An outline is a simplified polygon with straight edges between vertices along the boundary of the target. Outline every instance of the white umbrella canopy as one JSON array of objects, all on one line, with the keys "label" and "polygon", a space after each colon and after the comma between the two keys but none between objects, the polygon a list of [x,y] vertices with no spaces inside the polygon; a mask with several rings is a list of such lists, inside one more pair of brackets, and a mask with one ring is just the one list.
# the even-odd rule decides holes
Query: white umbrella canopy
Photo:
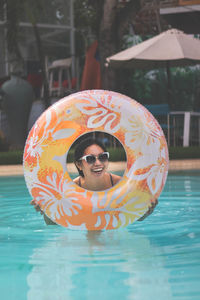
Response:
[{"label": "white umbrella canopy", "polygon": [[112,67],[120,68],[149,69],[154,69],[166,67],[168,61],[170,67],[178,67],[196,64],[200,64],[200,40],[199,40],[176,29],[170,29],[158,35],[143,42],[118,53],[107,58],[108,65]]},{"label": "white umbrella canopy", "polygon": [[170,67],[180,67],[192,65],[200,64],[200,40],[199,40],[176,29],[170,29],[156,36],[127,49],[109,57],[106,59],[108,66],[115,68],[124,68],[141,69],[148,70],[160,68],[166,68],[167,74],[167,80],[168,102],[171,106],[172,102],[172,95],[171,80]]}]

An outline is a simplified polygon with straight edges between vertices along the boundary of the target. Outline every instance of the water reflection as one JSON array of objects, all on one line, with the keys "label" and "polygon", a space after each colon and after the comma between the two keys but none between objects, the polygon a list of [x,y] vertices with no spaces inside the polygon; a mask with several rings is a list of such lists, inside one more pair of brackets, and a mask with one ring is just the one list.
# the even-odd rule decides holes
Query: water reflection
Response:
[{"label": "water reflection", "polygon": [[28,300],[59,299],[128,299],[159,299],[161,294],[163,299],[171,299],[171,290],[169,280],[169,273],[165,266],[165,261],[160,249],[151,244],[147,236],[134,233],[130,230],[126,230],[95,232],[90,232],[66,231],[61,233],[56,231],[55,235],[51,240],[41,247],[35,248],[29,262],[32,267],[31,271],[27,278],[28,286],[29,284]]}]

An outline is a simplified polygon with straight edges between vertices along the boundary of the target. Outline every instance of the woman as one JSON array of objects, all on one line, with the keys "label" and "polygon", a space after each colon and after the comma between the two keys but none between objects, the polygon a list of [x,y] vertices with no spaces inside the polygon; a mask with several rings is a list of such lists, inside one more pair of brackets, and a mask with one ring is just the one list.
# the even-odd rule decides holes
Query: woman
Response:
[{"label": "woman", "polygon": [[[108,189],[119,182],[121,178],[120,176],[107,172],[109,161],[109,152],[107,152],[105,147],[98,139],[88,138],[87,139],[80,141],[76,146],[74,153],[74,162],[79,174],[73,181],[78,185],[88,190],[95,191],[100,191]],[[39,205],[32,199],[31,204],[35,207],[36,211],[40,211],[44,215],[44,219],[47,225],[57,225],[47,217],[40,209]],[[139,221],[143,220],[152,213],[154,209],[158,202],[151,204],[148,210],[143,217],[138,220]]]},{"label": "woman", "polygon": [[117,183],[118,183],[121,178],[120,176],[113,174],[107,172],[109,161],[109,154],[106,149],[104,145],[97,139],[88,138],[80,142],[76,147],[74,155],[74,162],[76,166],[79,173],[78,177],[74,179],[74,182],[80,186],[88,190],[95,191],[100,191],[105,190],[110,188]]}]

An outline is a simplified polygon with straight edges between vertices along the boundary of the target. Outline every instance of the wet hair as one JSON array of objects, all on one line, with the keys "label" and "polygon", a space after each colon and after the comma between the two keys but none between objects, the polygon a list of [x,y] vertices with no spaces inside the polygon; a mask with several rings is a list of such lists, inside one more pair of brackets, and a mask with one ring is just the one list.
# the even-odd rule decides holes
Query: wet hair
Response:
[{"label": "wet hair", "polygon": [[82,177],[84,177],[83,171],[78,168],[77,163],[78,162],[80,162],[80,158],[84,155],[84,152],[86,148],[92,145],[97,145],[102,148],[105,153],[107,151],[105,146],[99,139],[93,138],[87,138],[83,140],[81,140],[78,144],[77,142],[76,147],[74,153],[74,162],[78,171],[79,175]]}]

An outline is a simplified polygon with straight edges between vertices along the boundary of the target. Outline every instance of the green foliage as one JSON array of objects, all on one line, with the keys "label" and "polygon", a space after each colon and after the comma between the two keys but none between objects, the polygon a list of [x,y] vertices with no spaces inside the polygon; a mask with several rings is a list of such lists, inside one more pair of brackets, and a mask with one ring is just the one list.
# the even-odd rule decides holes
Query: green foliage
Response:
[{"label": "green foliage", "polygon": [[[123,72],[123,81],[126,81],[125,89],[122,92],[128,95],[136,100],[142,104],[155,104],[168,103],[167,94],[167,80],[166,71],[163,69],[146,72],[141,70],[133,71]],[[172,101],[171,110],[187,111],[193,110],[194,106],[194,103],[198,100],[197,85],[198,80],[200,80],[200,72],[199,68],[193,67],[187,67],[183,68],[171,68],[172,86]]]},{"label": "green foliage", "polygon": [[0,152],[0,165],[9,165],[22,164],[23,158],[23,151],[10,151],[8,152]]},{"label": "green foliage", "polygon": [[200,159],[200,147],[169,147],[169,156],[170,160],[175,159]]},{"label": "green foliage", "polygon": [[75,25],[77,29],[85,31],[89,31],[93,34],[98,34],[98,30],[99,24],[98,20],[101,12],[99,4],[99,1],[95,0],[91,1],[92,0],[77,0],[74,2],[75,20]]},{"label": "green foliage", "polygon": [[153,103],[155,102],[152,102],[153,85],[155,84],[156,86],[156,79],[152,78],[144,71],[135,71],[132,77],[133,84],[135,88],[135,99],[138,99],[138,101],[142,101],[143,104],[148,103],[154,104]]},{"label": "green foliage", "polygon": [[8,144],[3,136],[3,134],[2,136],[0,131],[0,152],[3,151],[1,152],[6,151],[8,150]]},{"label": "green foliage", "polygon": [[84,58],[85,60],[85,52],[86,50],[91,44],[95,39],[98,39],[101,20],[102,14],[103,5],[103,1],[95,0],[75,0],[74,3],[74,22],[76,30],[76,55],[80,57],[78,58]]},{"label": "green foliage", "polygon": [[192,67],[188,67],[184,68],[174,68],[172,73],[173,95],[173,104],[174,102],[173,109],[182,111],[180,110],[188,111],[193,110],[193,105],[195,101],[197,94],[196,92],[197,80],[200,80],[200,70],[196,68]]}]

